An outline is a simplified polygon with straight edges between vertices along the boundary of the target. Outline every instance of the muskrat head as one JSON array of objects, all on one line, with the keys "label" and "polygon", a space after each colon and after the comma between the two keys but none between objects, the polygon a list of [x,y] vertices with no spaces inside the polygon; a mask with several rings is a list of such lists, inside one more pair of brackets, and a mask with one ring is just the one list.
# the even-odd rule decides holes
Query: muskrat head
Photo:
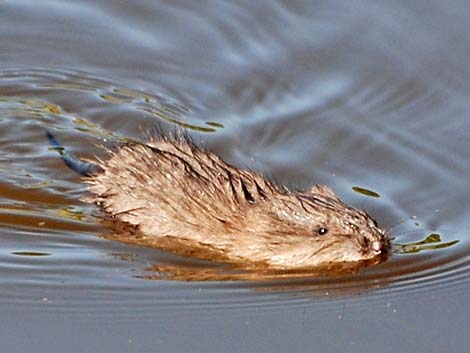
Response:
[{"label": "muskrat head", "polygon": [[[349,206],[341,201],[328,187],[315,185],[308,193],[290,193],[278,198],[270,207],[276,220],[270,223],[274,225],[273,233],[277,232],[278,236],[270,236],[274,241],[273,252],[268,262],[278,267],[308,267],[327,263],[352,262],[371,259],[387,251],[389,244],[385,231],[378,226],[377,222],[364,211]],[[277,247],[276,244],[283,244]]]}]

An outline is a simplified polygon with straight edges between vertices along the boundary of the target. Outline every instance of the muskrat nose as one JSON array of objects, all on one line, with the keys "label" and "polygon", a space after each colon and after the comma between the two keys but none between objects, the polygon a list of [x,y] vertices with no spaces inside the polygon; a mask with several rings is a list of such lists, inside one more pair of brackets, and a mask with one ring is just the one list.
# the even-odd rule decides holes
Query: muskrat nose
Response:
[{"label": "muskrat nose", "polygon": [[372,251],[373,249],[376,254],[380,254],[383,246],[383,243],[380,241],[376,240],[372,242],[371,245]]}]

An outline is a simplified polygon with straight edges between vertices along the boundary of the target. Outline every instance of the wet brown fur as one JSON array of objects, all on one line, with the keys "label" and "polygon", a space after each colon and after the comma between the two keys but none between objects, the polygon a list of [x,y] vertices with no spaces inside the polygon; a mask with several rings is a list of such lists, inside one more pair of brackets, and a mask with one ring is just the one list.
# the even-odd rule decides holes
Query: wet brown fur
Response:
[{"label": "wet brown fur", "polygon": [[[103,171],[85,179],[92,196],[89,200],[98,204],[111,219],[133,227],[139,235],[141,243],[201,258],[214,259],[247,264],[263,264],[276,268],[292,268],[316,266],[327,263],[358,261],[369,259],[386,250],[388,242],[384,233],[366,213],[344,204],[328,187],[316,185],[307,192],[292,192],[267,180],[258,174],[251,171],[238,169],[226,163],[215,154],[202,150],[181,134],[170,137],[159,136],[146,143],[131,142],[122,145],[110,153],[109,158],[97,161]],[[380,251],[370,249],[373,242],[380,244]],[[328,230],[326,234],[319,234],[321,227]]]}]

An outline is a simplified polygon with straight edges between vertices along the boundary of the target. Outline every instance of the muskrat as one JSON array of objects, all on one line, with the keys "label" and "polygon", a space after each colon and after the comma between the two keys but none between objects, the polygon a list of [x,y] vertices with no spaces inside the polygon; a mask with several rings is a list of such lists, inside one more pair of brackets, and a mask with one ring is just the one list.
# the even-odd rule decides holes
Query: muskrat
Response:
[{"label": "muskrat", "polygon": [[[126,142],[114,148],[105,159],[96,159],[95,163],[80,162],[68,154],[61,155],[67,165],[82,174],[91,196],[85,199],[98,205],[111,220],[130,226],[142,234],[143,243],[151,243],[160,248],[175,250],[175,243],[187,250],[186,254],[202,258],[209,258],[211,253],[222,255],[226,261],[246,265],[262,264],[271,268],[282,269],[305,268],[333,263],[362,261],[372,259],[388,251],[389,241],[385,231],[366,212],[343,203],[328,186],[314,185],[306,192],[295,192],[266,179],[253,171],[239,169],[225,162],[215,154],[198,147],[182,133],[165,136],[152,137],[148,142]],[[49,132],[50,144],[60,146]]]}]

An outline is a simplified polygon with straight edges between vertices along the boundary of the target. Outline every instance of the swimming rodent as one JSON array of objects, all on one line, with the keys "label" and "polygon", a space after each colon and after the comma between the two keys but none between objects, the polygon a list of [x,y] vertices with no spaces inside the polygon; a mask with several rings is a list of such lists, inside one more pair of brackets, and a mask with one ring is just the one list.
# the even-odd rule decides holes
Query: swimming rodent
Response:
[{"label": "swimming rodent", "polygon": [[[218,259],[247,266],[260,264],[275,269],[308,268],[331,263],[354,262],[372,259],[388,251],[389,241],[385,231],[364,211],[352,207],[342,202],[328,186],[316,185],[306,192],[293,192],[266,179],[257,173],[247,170],[242,170],[228,164],[215,154],[198,147],[181,133],[170,136],[156,136],[145,143],[130,142],[119,145],[104,159],[97,159],[95,163],[84,163],[65,153],[61,156],[69,167],[84,175],[90,195],[86,200],[96,203],[111,220],[132,228],[140,235],[142,243],[200,258]],[[48,139],[54,147],[61,146],[49,132]]]}]

